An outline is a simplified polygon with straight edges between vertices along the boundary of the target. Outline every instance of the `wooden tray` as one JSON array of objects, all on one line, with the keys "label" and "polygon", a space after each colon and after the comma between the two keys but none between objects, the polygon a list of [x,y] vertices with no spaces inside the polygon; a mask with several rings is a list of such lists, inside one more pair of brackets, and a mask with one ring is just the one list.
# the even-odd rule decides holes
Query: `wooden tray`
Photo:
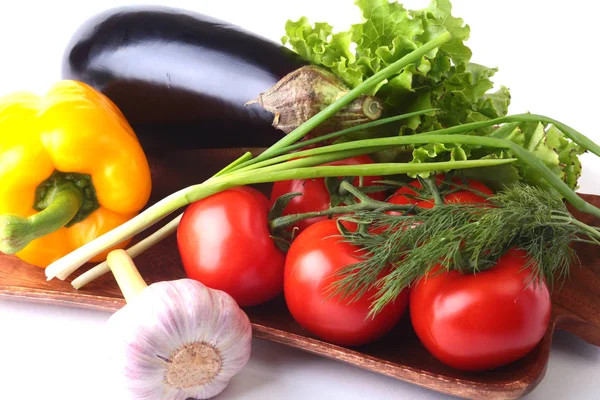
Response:
[{"label": "wooden tray", "polygon": [[[438,362],[425,350],[412,330],[408,316],[387,336],[374,344],[352,349],[343,348],[318,340],[294,322],[281,297],[261,306],[246,309],[252,322],[255,337],[280,343],[334,359],[444,393],[471,399],[510,399],[517,398],[532,390],[545,375],[554,329],[564,329],[595,345],[600,346],[600,247],[579,243],[576,247],[582,266],[572,268],[571,279],[553,294],[553,315],[551,324],[544,338],[532,352],[522,359],[510,365],[491,371],[479,373],[468,373],[457,371]],[[125,303],[110,273],[79,291],[73,290],[69,283],[58,280],[46,281],[43,270],[26,264],[13,257],[0,255],[0,297],[10,297],[27,301],[95,309],[113,312],[122,307]],[[199,150],[149,156],[155,185],[152,202],[177,189],[206,178],[241,154],[246,149],[220,149],[216,150]],[[148,283],[185,277],[175,245],[175,238],[171,237],[137,259],[137,264]],[[588,216],[575,213],[583,221],[600,225],[600,222]],[[600,197],[587,195],[582,196],[600,206]],[[189,172],[191,164],[195,166],[193,174]]]}]

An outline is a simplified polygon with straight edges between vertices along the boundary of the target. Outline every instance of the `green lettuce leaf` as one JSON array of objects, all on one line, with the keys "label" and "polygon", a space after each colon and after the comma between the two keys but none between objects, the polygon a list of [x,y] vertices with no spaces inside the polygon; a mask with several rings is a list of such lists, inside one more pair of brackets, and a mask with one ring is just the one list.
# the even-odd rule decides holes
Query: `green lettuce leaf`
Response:
[{"label": "green lettuce leaf", "polygon": [[[470,27],[460,18],[453,16],[451,3],[447,0],[432,0],[427,8],[419,10],[408,10],[400,3],[387,0],[354,0],[362,13],[363,21],[354,25],[346,32],[334,32],[332,26],[326,23],[311,24],[305,17],[286,23],[283,42],[307,60],[331,70],[350,87],[354,87],[382,69],[439,35],[450,31],[452,39],[383,82],[371,92],[385,104],[384,116],[439,107],[439,112],[412,118],[397,124],[392,124],[338,139],[344,141],[370,137],[418,134],[471,122],[489,120],[507,115],[511,97],[509,90],[503,85],[495,92],[493,79],[497,69],[471,62],[472,52],[465,44],[470,34]],[[579,157],[583,152],[581,148],[569,140],[556,127],[539,124],[507,124],[501,127],[491,127],[470,132],[474,135],[488,135],[511,140],[534,153],[558,176],[574,189],[581,173]],[[408,154],[408,161],[417,163],[485,158],[508,158],[513,156],[510,152],[471,146],[451,144],[430,144],[411,148],[404,147],[374,154],[375,161],[405,161]],[[510,184],[517,179],[540,185],[545,184],[530,168],[521,163],[497,168],[492,175],[496,175],[496,186]]]},{"label": "green lettuce leaf", "polygon": [[[427,8],[420,10],[407,10],[399,3],[386,0],[356,0],[355,4],[360,8],[365,21],[354,25],[346,32],[333,32],[332,26],[326,23],[310,24],[305,16],[296,21],[287,21],[285,28],[286,34],[281,40],[310,62],[328,68],[338,76],[350,87],[354,87],[377,72],[444,32],[452,33],[453,39],[425,56],[375,88],[371,94],[379,96],[386,106],[385,114],[390,115],[433,107],[443,109],[437,116],[414,117],[401,128],[401,134],[418,133],[453,125],[506,115],[510,99],[509,91],[504,87],[492,94],[487,93],[494,85],[490,78],[495,74],[496,69],[470,63],[471,51],[464,43],[469,37],[470,29],[462,19],[453,16],[450,2],[446,0],[433,0]],[[397,130],[387,135],[398,134]]]}]

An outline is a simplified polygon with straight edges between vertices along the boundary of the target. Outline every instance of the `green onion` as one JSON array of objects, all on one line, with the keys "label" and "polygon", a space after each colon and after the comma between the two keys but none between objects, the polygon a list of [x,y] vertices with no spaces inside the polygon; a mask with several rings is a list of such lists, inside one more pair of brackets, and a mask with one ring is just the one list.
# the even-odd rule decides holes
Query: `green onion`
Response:
[{"label": "green onion", "polygon": [[[386,138],[360,140],[286,154],[286,152],[299,148],[295,143],[357,97],[451,39],[451,34],[444,33],[382,70],[353,89],[265,151],[253,160],[249,152],[203,183],[185,188],[163,199],[126,223],[86,244],[48,266],[45,271],[49,280],[55,277],[63,280],[94,256],[153,225],[179,208],[232,187],[283,180],[325,177],[388,175],[407,173],[415,174],[446,170],[492,166],[515,162],[517,159],[488,159],[426,163],[387,163],[347,166],[322,166],[324,164],[358,155],[411,144],[437,143],[471,144],[511,150],[518,159],[534,169],[569,202],[576,208],[584,212],[600,217],[600,210],[582,199],[531,153],[510,141],[502,139],[458,134],[505,122],[521,122],[536,121],[553,123],[575,142],[600,156],[600,146],[568,126],[547,117],[529,114],[509,116],[492,120],[461,125],[424,134]],[[343,135],[343,131],[329,136],[333,137]],[[379,123],[392,122],[388,120]]]}]

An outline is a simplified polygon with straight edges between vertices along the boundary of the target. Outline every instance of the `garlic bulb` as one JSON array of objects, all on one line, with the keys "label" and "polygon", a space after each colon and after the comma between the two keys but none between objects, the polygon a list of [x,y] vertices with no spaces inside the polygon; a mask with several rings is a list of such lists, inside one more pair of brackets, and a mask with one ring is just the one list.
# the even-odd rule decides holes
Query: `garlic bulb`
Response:
[{"label": "garlic bulb", "polygon": [[[250,321],[231,296],[221,291],[211,289],[194,280],[182,279],[173,281],[155,283],[140,290],[133,297],[131,292],[124,291],[128,304],[108,319],[110,348],[115,350],[113,360],[116,364],[117,375],[132,399],[163,400],[207,399],[220,393],[228,384],[231,378],[243,368],[250,357],[252,332]],[[133,264],[124,251],[118,250],[118,255],[111,253],[108,262],[114,273],[118,269],[122,272],[127,263]],[[115,275],[123,290],[123,277]]]}]

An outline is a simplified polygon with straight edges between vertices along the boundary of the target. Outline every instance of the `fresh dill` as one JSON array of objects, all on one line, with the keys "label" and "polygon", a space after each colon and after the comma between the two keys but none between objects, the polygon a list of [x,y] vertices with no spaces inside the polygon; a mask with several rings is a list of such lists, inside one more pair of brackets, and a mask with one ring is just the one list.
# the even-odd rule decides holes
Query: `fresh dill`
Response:
[{"label": "fresh dill", "polygon": [[544,279],[551,287],[555,281],[567,278],[570,267],[578,259],[571,245],[572,241],[579,240],[600,244],[600,232],[576,220],[569,212],[560,196],[545,189],[518,183],[488,198],[488,203],[465,203],[441,204],[429,209],[417,209],[412,213],[395,215],[374,211],[358,212],[348,218],[369,228],[351,232],[343,230],[343,240],[350,242],[361,249],[362,259],[359,263],[346,266],[337,272],[337,279],[327,290],[332,297],[338,295],[351,302],[360,298],[371,288],[376,288],[376,295],[371,299],[371,315],[375,315],[391,302],[405,289],[429,273],[433,267],[440,265],[443,270],[457,270],[463,273],[475,273],[493,267],[501,256],[510,248],[520,248],[528,254],[529,260],[525,267],[533,267],[530,281]]}]

